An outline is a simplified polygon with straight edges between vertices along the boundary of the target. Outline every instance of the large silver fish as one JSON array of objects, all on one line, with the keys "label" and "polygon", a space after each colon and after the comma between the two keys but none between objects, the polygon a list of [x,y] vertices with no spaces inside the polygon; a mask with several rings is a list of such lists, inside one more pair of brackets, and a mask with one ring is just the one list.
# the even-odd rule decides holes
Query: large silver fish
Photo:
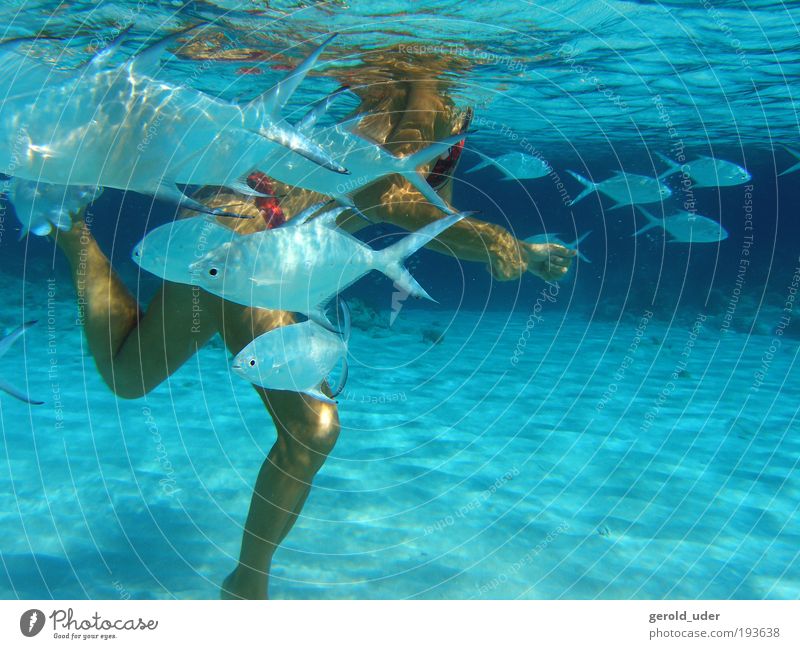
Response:
[{"label": "large silver fish", "polygon": [[734,163],[706,156],[699,156],[691,162],[682,165],[662,154],[656,153],[658,157],[668,165],[668,169],[659,175],[660,179],[685,171],[694,181],[694,186],[699,188],[708,187],[734,186],[748,182],[751,178],[751,174],[744,168]]},{"label": "large silver fish", "polygon": [[236,355],[232,364],[233,371],[252,383],[266,389],[285,390],[303,393],[325,402],[336,403],[322,392],[322,384],[341,360],[343,364],[341,375],[337,385],[332,389],[332,396],[336,397],[344,387],[347,377],[347,343],[349,335],[349,314],[344,307],[343,334],[334,333],[310,320],[272,330],[257,337]]},{"label": "large silver fish", "polygon": [[[11,176],[55,184],[111,187],[149,194],[204,212],[224,214],[224,210],[208,208],[184,195],[178,184],[222,185],[247,194],[256,194],[245,182],[246,176],[277,150],[290,150],[331,170],[339,178],[346,171],[315,143],[281,118],[281,109],[315,62],[330,38],[280,83],[246,106],[227,102],[185,86],[174,85],[155,78],[163,54],[176,37],[191,30],[186,30],[159,42],[117,67],[108,67],[108,60],[119,50],[120,42],[115,42],[79,70],[64,71],[40,64],[24,54],[18,41],[0,47],[0,172]],[[279,180],[303,187],[302,178],[282,177],[277,167],[272,173]]]},{"label": "large silver fish", "polygon": [[[36,321],[30,321],[18,327],[8,335],[0,340],[0,358],[4,356],[9,350],[15,341],[21,337],[27,329],[34,325]],[[41,405],[45,402],[35,400],[15,387],[4,381],[0,380],[0,390],[24,402],[35,405]]]},{"label": "large silver fish", "polygon": [[348,208],[335,208],[311,220],[295,218],[281,227],[237,238],[213,251],[189,267],[200,287],[227,300],[248,306],[299,312],[327,328],[333,328],[322,308],[329,300],[372,270],[378,270],[393,280],[397,286],[412,296],[432,299],[403,266],[404,260],[468,214],[460,213],[436,220],[384,250],[376,251],[351,235],[336,227],[336,217]]},{"label": "large silver fish", "polygon": [[297,129],[322,148],[333,162],[348,170],[348,176],[342,176],[291,151],[276,150],[259,164],[259,170],[290,185],[303,187],[334,198],[343,205],[353,206],[352,195],[379,179],[394,174],[399,174],[411,183],[429,202],[448,214],[455,213],[427,181],[420,169],[438,158],[454,145],[464,139],[464,134],[451,136],[430,145],[415,153],[405,156],[395,156],[382,146],[359,135],[356,130],[361,122],[367,115],[360,116],[329,127],[315,127],[314,120],[304,118]]},{"label": "large silver fish", "polygon": [[587,263],[591,263],[591,260],[586,257],[579,249],[580,244],[591,234],[591,231],[587,231],[572,242],[566,242],[559,238],[559,234],[549,233],[545,233],[532,236],[525,239],[524,242],[535,244],[553,244],[560,245],[566,248],[576,251],[578,258]]},{"label": "large silver fish", "polygon": [[615,209],[629,205],[646,203],[659,202],[671,195],[671,190],[657,179],[646,176],[616,171],[612,177],[598,183],[589,180],[575,172],[566,170],[586,188],[569,204],[574,205],[588,195],[595,191],[601,192],[616,201],[616,205],[609,209]]},{"label": "large silver fish", "polygon": [[667,216],[662,219],[658,218],[640,206],[637,206],[647,219],[648,224],[636,231],[633,236],[637,236],[653,228],[660,227],[672,237],[669,243],[716,243],[728,238],[728,233],[724,227],[716,221],[704,216],[683,211]]},{"label": "large silver fish", "polygon": [[[192,270],[192,265],[224,244],[246,235],[242,235],[222,225],[211,215],[180,219],[160,226],[150,231],[133,249],[131,257],[141,268],[167,281],[188,284],[196,284],[198,270]],[[326,204],[321,202],[312,205],[295,217],[301,223],[322,208]]]},{"label": "large silver fish", "polygon": [[484,160],[466,171],[471,173],[489,166],[493,166],[500,170],[504,176],[503,180],[516,180],[541,178],[551,173],[552,169],[548,162],[537,157],[518,152],[512,152],[493,158],[481,154]]}]

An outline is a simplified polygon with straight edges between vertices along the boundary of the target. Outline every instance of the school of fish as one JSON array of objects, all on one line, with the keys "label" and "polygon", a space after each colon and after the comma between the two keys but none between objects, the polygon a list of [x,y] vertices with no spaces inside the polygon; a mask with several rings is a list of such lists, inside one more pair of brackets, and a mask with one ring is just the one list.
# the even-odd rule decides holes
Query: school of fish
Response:
[{"label": "school of fish", "polygon": [[[318,124],[345,88],[320,98],[305,115],[291,125],[282,115],[286,104],[336,35],[324,40],[302,63],[258,97],[243,104],[225,101],[187,86],[168,83],[158,78],[163,59],[182,36],[201,35],[208,25],[202,22],[138,49],[134,55],[124,55],[126,30],[76,70],[57,69],[32,59],[27,49],[32,39],[14,39],[0,44],[0,86],[6,98],[0,104],[0,172],[8,176],[6,198],[14,205],[23,236],[70,229],[72,216],[108,187],[153,196],[206,215],[181,219],[151,230],[134,249],[131,256],[141,268],[167,281],[190,284],[233,302],[251,307],[292,311],[305,315],[309,320],[260,335],[234,358],[232,370],[256,385],[273,389],[291,389],[328,402],[344,387],[350,314],[342,303],[345,327],[332,324],[327,307],[341,292],[372,270],[378,270],[409,296],[432,299],[402,264],[408,257],[469,214],[455,211],[429,184],[423,171],[466,137],[459,133],[406,156],[396,156],[358,133],[364,114],[326,127]],[[750,181],[749,171],[734,163],[702,155],[683,165],[657,152],[668,169],[654,177],[619,170],[599,182],[567,169],[582,189],[568,205],[572,206],[596,191],[614,201],[611,210],[635,205],[647,220],[634,236],[658,227],[678,243],[714,243],[727,239],[728,233],[716,220],[680,209],[660,219],[641,206],[668,200],[673,192],[664,180],[679,173],[698,187],[728,187]],[[399,173],[443,216],[383,250],[374,250],[337,226],[337,218],[354,205],[352,195],[378,179]],[[329,196],[330,203],[316,203],[280,227],[242,235],[218,222],[218,216],[244,216],[231,209],[207,207],[184,192],[186,186],[215,185],[252,198],[266,196],[246,181],[256,169],[286,184]],[[551,164],[540,156],[514,151],[497,156],[484,155],[467,173],[493,166],[508,181],[536,180],[554,172]],[[590,262],[579,248],[589,231],[568,242],[549,232],[528,237],[527,244],[557,244],[576,251],[581,261]],[[344,360],[342,379],[329,396],[323,392],[325,381],[339,360]],[[1,355],[23,334],[30,322],[0,341]],[[9,385],[0,382],[0,389],[31,403],[38,403]],[[782,173],[800,170],[800,161]],[[800,160],[798,151],[786,150]]]}]

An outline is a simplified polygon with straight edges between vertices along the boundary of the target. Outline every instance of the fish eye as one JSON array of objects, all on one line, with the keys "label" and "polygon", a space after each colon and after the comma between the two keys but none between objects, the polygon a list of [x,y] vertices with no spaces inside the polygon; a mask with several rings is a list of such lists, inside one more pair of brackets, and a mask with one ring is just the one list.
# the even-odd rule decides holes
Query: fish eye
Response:
[{"label": "fish eye", "polygon": [[255,367],[256,365],[256,361],[253,357],[249,362],[250,367]]},{"label": "fish eye", "polygon": [[215,267],[211,267],[208,271],[209,276],[213,277],[217,277],[219,273],[219,269]]}]

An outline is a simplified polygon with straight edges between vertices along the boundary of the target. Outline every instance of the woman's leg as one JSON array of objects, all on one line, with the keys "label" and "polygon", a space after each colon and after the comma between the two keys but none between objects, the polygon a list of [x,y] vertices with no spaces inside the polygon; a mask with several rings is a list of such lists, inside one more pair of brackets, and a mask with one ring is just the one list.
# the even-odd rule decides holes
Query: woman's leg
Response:
[{"label": "woman's leg", "polygon": [[[223,583],[222,597],[257,599],[266,597],[272,556],[293,525],[308,495],[313,479],[335,444],[340,431],[337,407],[294,392],[257,389],[274,422],[277,432],[277,440],[261,467],[257,480],[244,530],[238,567]],[[291,316],[283,312],[259,311],[225,303],[223,334],[229,350],[235,354],[256,336],[275,327],[292,323]]]},{"label": "woman's leg", "polygon": [[220,300],[196,288],[166,282],[151,302],[145,314],[141,313],[136,299],[119,279],[82,220],[77,220],[70,231],[57,233],[57,242],[69,262],[77,294],[80,313],[89,347],[101,376],[116,394],[124,398],[136,398],[150,391],[177,369],[216,333],[219,319]]}]

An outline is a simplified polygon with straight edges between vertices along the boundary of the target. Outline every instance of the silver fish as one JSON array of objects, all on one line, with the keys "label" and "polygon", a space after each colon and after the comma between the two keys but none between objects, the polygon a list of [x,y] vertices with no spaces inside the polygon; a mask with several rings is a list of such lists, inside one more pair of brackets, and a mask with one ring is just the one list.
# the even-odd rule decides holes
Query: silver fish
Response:
[{"label": "silver fish", "polygon": [[193,284],[196,279],[190,270],[190,266],[211,251],[238,236],[234,231],[219,224],[214,216],[200,216],[182,219],[163,225],[149,232],[133,249],[131,257],[141,268],[165,280],[178,283]]},{"label": "silver fish", "polygon": [[794,149],[792,149],[784,145],[782,145],[784,149],[795,157],[799,161],[790,167],[779,174],[781,176],[789,174],[794,172],[800,169],[800,152]]},{"label": "silver fish", "polygon": [[588,195],[595,191],[601,192],[616,201],[616,205],[609,209],[615,209],[629,205],[645,203],[659,202],[671,195],[671,190],[658,179],[646,176],[616,171],[612,177],[598,183],[589,180],[573,171],[566,170],[586,188],[569,204],[574,205]]},{"label": "silver fish", "polygon": [[261,171],[290,185],[303,187],[334,198],[341,204],[353,207],[352,195],[379,179],[394,174],[399,174],[411,183],[428,201],[447,214],[455,213],[428,182],[421,169],[438,158],[454,145],[464,139],[465,135],[454,135],[429,145],[418,152],[405,156],[395,156],[382,146],[359,135],[356,130],[361,122],[367,115],[360,115],[352,119],[324,128],[314,127],[315,120],[303,118],[298,129],[311,140],[317,144],[339,165],[348,170],[349,175],[345,177],[322,166],[313,164],[306,159],[290,151],[277,150],[258,165]]},{"label": "silver fish", "polygon": [[24,237],[29,231],[38,236],[46,236],[56,229],[64,231],[72,228],[72,216],[97,198],[103,190],[96,187],[58,185],[12,178],[9,182],[8,199],[15,208],[16,215],[22,226],[20,238]]},{"label": "silver fish", "polygon": [[325,395],[321,390],[322,384],[340,360],[344,363],[338,386],[333,387],[332,394],[335,398],[344,387],[347,377],[347,341],[349,334],[349,317],[345,308],[344,335],[329,331],[310,320],[272,330],[257,337],[236,355],[232,364],[233,371],[252,383],[266,389],[285,390],[303,393],[327,403],[336,403],[333,399]]},{"label": "silver fish", "polygon": [[484,160],[466,171],[471,173],[491,165],[500,170],[504,176],[503,180],[511,180],[534,179],[546,176],[552,171],[552,167],[544,159],[519,152],[512,152],[493,158],[482,155]]},{"label": "silver fish", "polygon": [[683,211],[678,212],[662,219],[658,218],[640,206],[637,206],[647,219],[648,224],[636,231],[633,236],[637,236],[655,227],[659,227],[672,236],[670,243],[716,243],[728,238],[728,233],[724,227],[716,221],[704,216]]},{"label": "silver fish", "polygon": [[[328,154],[281,118],[281,109],[317,59],[329,39],[283,81],[253,101],[243,106],[221,100],[185,86],[177,86],[155,78],[168,45],[190,30],[184,30],[153,45],[118,67],[108,68],[107,61],[120,47],[120,38],[79,70],[63,71],[43,65],[22,54],[20,40],[0,47],[0,169],[6,175],[56,184],[113,187],[156,196],[202,212],[231,215],[222,210],[210,209],[184,195],[177,184],[223,185],[246,194],[257,194],[244,182],[247,175],[273,153],[290,149],[341,176],[345,171]],[[302,179],[281,177],[279,168],[273,173],[277,179],[303,187]]]},{"label": "silver fish", "polygon": [[322,308],[329,300],[372,270],[377,270],[388,276],[402,289],[412,296],[432,299],[402,265],[405,259],[468,214],[460,213],[442,218],[431,223],[384,250],[376,251],[336,226],[336,217],[348,208],[335,208],[311,220],[295,218],[281,227],[237,238],[213,251],[190,267],[191,272],[197,273],[197,284],[208,291],[230,301],[248,306],[300,312],[324,327],[333,328]]},{"label": "silver fish", "polygon": [[694,188],[733,186],[748,182],[751,178],[751,174],[744,168],[734,163],[706,156],[700,156],[691,162],[683,165],[659,153],[655,154],[670,167],[666,171],[659,175],[659,179],[685,171],[694,181]]},{"label": "silver fish", "polygon": [[[27,329],[34,325],[37,321],[30,321],[18,327],[8,335],[0,340],[0,357],[3,357],[9,350],[13,343],[23,335]],[[0,380],[0,391],[5,392],[19,400],[34,405],[41,405],[45,402],[34,400],[26,394],[20,391],[13,386],[5,382]]]},{"label": "silver fish", "polygon": [[576,250],[578,258],[587,263],[591,263],[591,260],[586,257],[579,249],[579,245],[592,233],[588,231],[570,243],[566,242],[559,238],[559,234],[549,233],[545,233],[528,237],[524,241],[528,243],[539,244],[556,244],[572,250]]}]

